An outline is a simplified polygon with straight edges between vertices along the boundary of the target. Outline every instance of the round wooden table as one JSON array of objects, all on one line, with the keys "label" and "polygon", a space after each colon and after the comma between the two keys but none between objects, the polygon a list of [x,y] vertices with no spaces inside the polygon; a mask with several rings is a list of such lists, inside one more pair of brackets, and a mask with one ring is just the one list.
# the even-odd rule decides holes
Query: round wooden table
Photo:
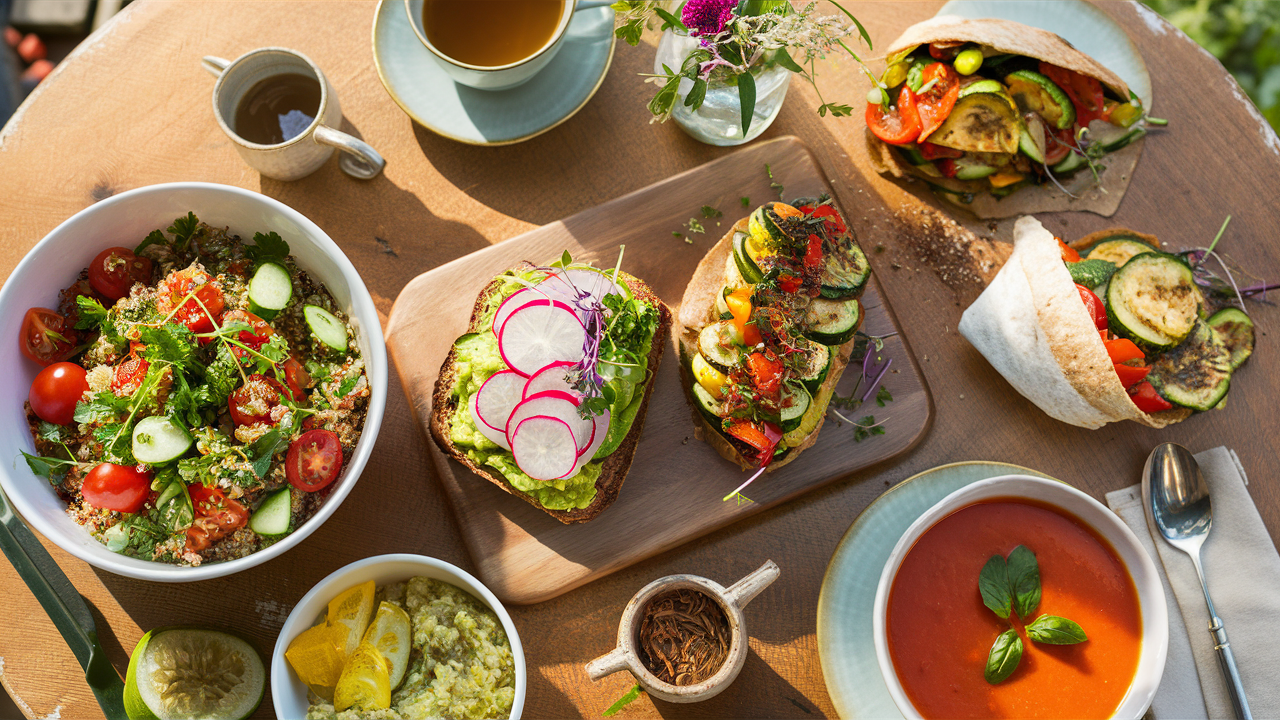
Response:
[{"label": "round wooden table", "polygon": [[[414,125],[382,88],[371,57],[372,2],[160,2],[142,0],[87,40],[29,99],[0,135],[0,267],[6,274],[41,237],[75,211],[123,190],[166,181],[197,180],[239,185],[276,198],[304,213],[330,234],[359,268],[384,318],[403,285],[419,273],[732,152],[696,143],[673,125],[650,124],[644,105],[653,90],[637,74],[651,69],[656,33],[634,48],[619,42],[611,69],[598,94],[573,119],[528,142],[498,149],[461,145]],[[625,673],[591,684],[583,664],[612,647],[621,608],[640,586],[661,575],[688,572],[731,583],[771,557],[782,569],[781,579],[751,604],[751,653],[733,688],[702,705],[670,705],[642,697],[624,712],[628,717],[809,717],[834,715],[822,678],[815,634],[817,596],[829,557],[851,520],[888,486],[921,470],[952,461],[982,459],[1029,465],[1098,496],[1136,481],[1149,450],[1160,441],[1177,441],[1196,451],[1227,443],[1257,479],[1249,488],[1274,538],[1280,534],[1280,485],[1266,480],[1280,418],[1272,404],[1280,389],[1280,349],[1266,330],[1280,319],[1272,305],[1256,304],[1257,350],[1227,408],[1158,432],[1127,423],[1088,432],[1053,421],[1016,394],[955,330],[961,311],[982,288],[972,269],[994,240],[1008,240],[1012,223],[963,223],[980,238],[958,257],[939,241],[932,206],[869,170],[861,118],[819,118],[813,89],[799,81],[766,138],[795,134],[814,151],[870,247],[873,267],[923,369],[934,403],[934,424],[915,451],[549,601],[512,609],[530,667],[526,717],[595,717],[633,684]],[[1280,219],[1273,208],[1280,171],[1280,142],[1222,67],[1186,37],[1137,3],[1104,3],[1102,8],[1128,30],[1152,69],[1156,114],[1170,119],[1169,128],[1150,137],[1129,192],[1114,219],[1068,213],[1043,215],[1046,226],[1067,238],[1118,224],[1155,234],[1176,247],[1208,244],[1227,213],[1235,217],[1219,249],[1258,276],[1280,277]],[[209,622],[241,630],[269,651],[291,606],[321,577],[355,559],[387,552],[421,553],[473,568],[427,458],[426,442],[393,379],[384,425],[365,475],[333,518],[287,555],[232,577],[191,584],[152,584],[100,572],[45,543],[94,611],[110,659],[121,672],[143,631],[163,624]],[[199,64],[204,54],[232,57],[265,44],[297,48],[319,63],[341,94],[346,131],[358,134],[387,157],[386,173],[366,183],[342,175],[335,160],[307,179],[286,184],[261,177],[242,163],[211,117],[211,79]],[[0,680],[28,716],[91,717],[101,715],[77,662],[35,599],[7,563],[0,563]],[[852,3],[847,3],[881,47],[907,26],[934,14],[939,3]],[[819,65],[824,98],[859,106],[869,86],[850,63]],[[272,715],[268,697],[257,716]]]}]

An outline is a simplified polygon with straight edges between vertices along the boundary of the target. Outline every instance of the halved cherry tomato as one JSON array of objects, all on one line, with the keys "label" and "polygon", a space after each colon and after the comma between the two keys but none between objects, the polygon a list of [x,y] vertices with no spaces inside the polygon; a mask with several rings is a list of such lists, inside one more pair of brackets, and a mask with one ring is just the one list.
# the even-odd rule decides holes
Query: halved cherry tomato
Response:
[{"label": "halved cherry tomato", "polygon": [[920,121],[920,132],[917,140],[922,142],[941,126],[952,111],[958,99],[960,87],[959,74],[950,66],[941,62],[932,64],[925,68],[922,74],[922,82],[927,85],[932,81],[933,85],[930,89],[917,95],[916,106]]},{"label": "halved cherry tomato", "polygon": [[729,295],[725,299],[728,307],[733,316],[732,322],[744,339],[744,344],[749,347],[753,347],[761,342],[761,335],[755,325],[749,323],[751,316],[752,306],[751,299],[752,287],[748,285],[736,289]]},{"label": "halved cherry tomato", "polygon": [[920,119],[916,105],[915,94],[905,82],[900,91],[896,106],[886,107],[878,103],[868,103],[865,114],[865,120],[868,127],[875,136],[886,143],[900,145],[914,142],[920,134]]},{"label": "halved cherry tomato", "polygon": [[285,462],[287,479],[295,487],[306,492],[314,492],[331,484],[337,477],[343,465],[343,454],[338,436],[331,431],[323,429],[314,429],[301,434],[290,446]]},{"label": "halved cherry tomato", "polygon": [[1086,128],[1092,120],[1101,118],[1105,105],[1102,86],[1099,81],[1076,72],[1041,61],[1038,70],[1060,87],[1070,98],[1076,110],[1076,124]]},{"label": "halved cherry tomato", "polygon": [[275,380],[259,374],[248,375],[247,382],[231,393],[228,399],[229,410],[233,420],[238,427],[263,423],[271,424],[271,410],[279,405],[283,391],[281,385]]},{"label": "halved cherry tomato", "polygon": [[283,366],[286,384],[291,398],[294,402],[302,403],[306,400],[305,390],[312,385],[312,379],[302,364],[291,357],[284,361]]},{"label": "halved cherry tomato", "polygon": [[1172,409],[1173,405],[1158,394],[1150,382],[1143,381],[1130,388],[1128,392],[1135,405],[1142,411],[1148,413],[1153,413]]},{"label": "halved cherry tomato", "polygon": [[132,351],[115,369],[111,384],[111,388],[116,395],[123,396],[130,395],[139,389],[149,370],[150,363]]},{"label": "halved cherry tomato", "polygon": [[934,164],[944,177],[953,178],[958,174],[958,167],[953,159],[949,158],[944,158],[934,161]]},{"label": "halved cherry tomato", "polygon": [[[270,340],[275,331],[266,321],[254,314],[243,310],[232,310],[222,315],[221,324],[240,323],[248,324],[252,329],[239,332],[237,337],[238,341],[252,350],[257,351]],[[231,351],[238,359],[252,361],[253,357],[251,353],[236,345],[232,345]]]},{"label": "halved cherry tomato", "polygon": [[45,366],[65,360],[74,354],[78,340],[78,334],[66,318],[52,310],[44,308],[31,308],[26,313],[20,331],[22,343],[21,348],[24,355],[38,364]]},{"label": "halved cherry tomato", "polygon": [[95,257],[88,267],[88,278],[93,289],[109,300],[117,300],[129,294],[130,290],[135,283],[150,283],[153,263],[151,259],[138,256],[126,247],[112,247],[103,251]]},{"label": "halved cherry tomato", "polygon": [[142,466],[127,466],[108,463],[101,463],[92,469],[86,476],[81,486],[81,494],[85,501],[95,507],[126,513],[136,513],[141,509],[150,493],[151,473]]},{"label": "halved cherry tomato", "polygon": [[1064,262],[1079,262],[1081,258],[1077,251],[1069,246],[1060,238],[1055,238],[1058,242],[1061,255]]},{"label": "halved cherry tomato", "polygon": [[1110,358],[1113,363],[1122,363],[1134,360],[1145,360],[1145,355],[1131,340],[1124,338],[1119,338],[1112,340],[1105,340],[1104,344]]},{"label": "halved cherry tomato", "polygon": [[779,288],[785,292],[792,293],[796,292],[802,286],[802,278],[789,274],[780,274],[778,281]]},{"label": "halved cherry tomato", "polygon": [[932,57],[937,60],[950,60],[955,58],[966,43],[962,41],[954,42],[934,42],[929,44],[929,52]]},{"label": "halved cherry tomato", "polygon": [[919,145],[922,156],[927,160],[935,160],[945,158],[959,158],[963,156],[963,151],[938,145],[928,142],[921,142]]},{"label": "halved cherry tomato", "polygon": [[[211,282],[212,277],[202,271],[187,269],[171,274],[158,288],[162,294],[156,307],[166,314],[176,308],[169,322],[185,324],[193,333],[209,333],[219,324],[225,307],[225,299],[220,289]],[[200,342],[209,342],[207,337]]]},{"label": "halved cherry tomato", "polygon": [[206,549],[214,542],[228,536],[246,524],[249,514],[243,505],[234,499],[227,498],[222,490],[216,487],[209,487],[199,483],[188,485],[188,492],[190,496],[195,517],[192,525],[187,531],[186,550],[196,552],[200,552]]},{"label": "halved cherry tomato", "polygon": [[1073,133],[1071,128],[1064,130],[1055,130],[1045,123],[1045,165],[1053,166],[1065,159],[1072,152],[1071,147],[1073,140]]},{"label": "halved cherry tomato", "polygon": [[1144,380],[1149,373],[1151,369],[1150,367],[1137,367],[1116,363],[1114,366],[1123,387],[1127,390],[1131,387]]},{"label": "halved cherry tomato", "polygon": [[775,399],[779,397],[781,389],[781,376],[785,365],[770,350],[765,353],[751,353],[747,359],[747,366],[754,380],[756,388],[764,395]]},{"label": "halved cherry tomato", "polygon": [[66,425],[72,423],[76,405],[85,391],[89,389],[85,370],[77,364],[66,362],[60,362],[44,368],[35,378],[29,392],[29,402],[34,413],[43,420],[58,425]]},{"label": "halved cherry tomato", "polygon": [[1107,330],[1107,316],[1105,308],[1100,300],[1092,290],[1080,284],[1076,284],[1080,296],[1095,325],[1098,330]]}]

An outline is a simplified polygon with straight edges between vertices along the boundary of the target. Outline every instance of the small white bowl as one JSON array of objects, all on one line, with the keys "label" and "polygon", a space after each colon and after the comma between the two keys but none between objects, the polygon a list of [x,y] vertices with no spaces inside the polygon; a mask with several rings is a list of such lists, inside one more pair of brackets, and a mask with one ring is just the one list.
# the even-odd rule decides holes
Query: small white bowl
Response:
[{"label": "small white bowl", "polygon": [[878,584],[873,611],[873,635],[877,657],[883,678],[898,709],[909,720],[920,720],[921,716],[910,701],[897,677],[889,652],[886,634],[886,612],[890,587],[903,560],[918,538],[939,521],[957,510],[983,500],[998,498],[1026,499],[1050,505],[1085,522],[1110,544],[1125,566],[1136,587],[1142,619],[1142,645],[1137,669],[1129,689],[1112,717],[1125,720],[1141,718],[1149,707],[1162,677],[1168,649],[1168,612],[1162,582],[1153,562],[1131,530],[1110,510],[1088,495],[1065,483],[1022,475],[1008,475],[975,482],[951,493],[919,517],[904,533],[888,558]]},{"label": "small white bowl", "polygon": [[[121,193],[79,211],[44,237],[22,260],[0,289],[0,339],[0,367],[6,368],[0,384],[0,485],[18,512],[44,536],[74,556],[98,568],[127,577],[164,582],[193,581],[225,576],[261,564],[288,551],[326,521],[352,490],[371,454],[384,413],[388,372],[386,353],[380,322],[373,301],[355,268],[330,237],[302,214],[272,198],[240,188],[209,183],[187,182],[153,185]],[[42,368],[23,356],[19,348],[20,325],[30,307],[57,308],[58,297],[99,252],[111,246],[135,246],[153,230],[165,228],[189,212],[214,227],[226,227],[248,241],[258,232],[276,232],[288,242],[299,266],[328,288],[339,306],[348,314],[364,359],[371,392],[363,433],[336,486],[315,514],[283,540],[263,550],[235,560],[190,567],[136,559],[110,551],[66,514],[66,506],[47,481],[31,473],[18,451],[35,452],[23,405],[34,377]]]},{"label": "small white bowl", "polygon": [[295,637],[315,624],[333,598],[351,587],[372,580],[378,586],[422,576],[450,583],[468,592],[497,615],[508,637],[514,662],[515,680],[515,694],[510,719],[517,720],[521,717],[526,693],[526,665],[521,643],[512,619],[492,592],[467,572],[442,560],[414,554],[388,554],[368,558],[351,563],[330,574],[310,590],[291,611],[278,636],[271,659],[270,680],[275,715],[280,718],[304,718],[309,707],[307,687],[297,676],[285,657],[285,652]]}]

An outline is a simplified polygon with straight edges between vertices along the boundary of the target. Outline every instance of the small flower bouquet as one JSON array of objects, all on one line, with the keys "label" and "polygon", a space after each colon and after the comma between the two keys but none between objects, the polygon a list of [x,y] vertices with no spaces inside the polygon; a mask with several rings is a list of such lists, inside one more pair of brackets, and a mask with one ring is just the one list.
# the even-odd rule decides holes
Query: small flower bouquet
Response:
[{"label": "small flower bouquet", "polygon": [[[660,0],[620,0],[612,5],[619,15],[617,36],[636,46],[644,29],[655,16],[662,21],[661,29],[696,40],[677,68],[661,63],[661,71],[647,77],[661,88],[647,106],[656,120],[663,121],[672,116],[679,103],[696,113],[712,88],[735,87],[741,103],[740,119],[742,138],[747,138],[757,100],[757,80],[760,74],[779,66],[811,82],[816,89],[816,61],[837,48],[862,65],[862,61],[845,42],[857,34],[870,50],[872,41],[859,21],[839,4],[832,2],[844,15],[817,15],[815,1],[797,9],[790,0],[684,0],[671,11],[673,3]],[[848,116],[854,111],[850,105],[824,101],[819,90],[819,115]],[[692,81],[687,90],[681,90],[681,80]]]}]

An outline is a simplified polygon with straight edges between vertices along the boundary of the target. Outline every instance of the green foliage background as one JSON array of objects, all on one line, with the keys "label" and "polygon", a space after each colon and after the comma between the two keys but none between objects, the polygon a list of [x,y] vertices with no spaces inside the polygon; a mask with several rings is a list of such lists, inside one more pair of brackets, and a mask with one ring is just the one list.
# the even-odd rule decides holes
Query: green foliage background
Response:
[{"label": "green foliage background", "polygon": [[1145,4],[1163,16],[1219,59],[1232,74],[1274,128],[1280,129],[1280,2],[1273,0],[1144,0]]}]

